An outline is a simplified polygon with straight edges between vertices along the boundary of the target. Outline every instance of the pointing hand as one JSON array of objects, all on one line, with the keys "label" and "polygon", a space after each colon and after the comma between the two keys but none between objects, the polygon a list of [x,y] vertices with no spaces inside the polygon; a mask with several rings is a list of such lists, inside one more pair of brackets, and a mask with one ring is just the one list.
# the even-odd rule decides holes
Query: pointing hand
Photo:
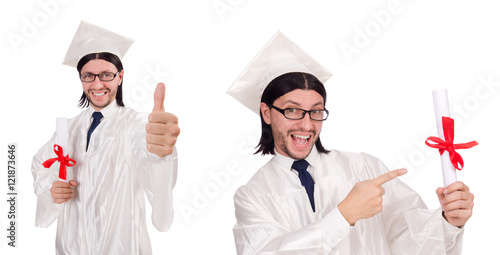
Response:
[{"label": "pointing hand", "polygon": [[363,181],[356,183],[345,199],[338,205],[338,209],[352,227],[358,220],[372,217],[382,211],[383,207],[382,204],[383,200],[382,197],[386,191],[381,186],[387,182],[406,173],[407,169],[398,169],[386,173],[380,176],[370,180]]}]

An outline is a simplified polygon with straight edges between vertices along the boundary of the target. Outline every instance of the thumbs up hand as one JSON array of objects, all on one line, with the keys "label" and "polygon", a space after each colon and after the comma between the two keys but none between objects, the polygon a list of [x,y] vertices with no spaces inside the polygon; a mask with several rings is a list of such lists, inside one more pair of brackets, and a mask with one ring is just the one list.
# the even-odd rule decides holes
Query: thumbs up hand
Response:
[{"label": "thumbs up hand", "polygon": [[146,132],[147,150],[161,157],[163,157],[172,153],[178,136],[180,133],[180,129],[178,126],[178,118],[174,115],[165,111],[164,108],[165,90],[165,86],[163,83],[159,83],[154,93],[154,105],[152,113],[149,116],[149,122],[146,126]]}]

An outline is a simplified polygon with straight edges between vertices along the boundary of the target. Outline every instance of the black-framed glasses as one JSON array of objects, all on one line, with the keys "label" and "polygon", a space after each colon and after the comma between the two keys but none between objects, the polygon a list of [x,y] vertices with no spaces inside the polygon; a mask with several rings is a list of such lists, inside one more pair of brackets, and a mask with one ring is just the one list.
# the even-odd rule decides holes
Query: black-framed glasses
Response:
[{"label": "black-framed glasses", "polygon": [[279,112],[284,115],[285,118],[292,120],[299,120],[304,118],[307,112],[308,113],[309,113],[310,118],[313,120],[319,121],[323,121],[327,119],[329,114],[328,110],[326,109],[320,109],[306,110],[298,108],[289,108],[281,109],[273,105],[268,105]]},{"label": "black-framed glasses", "polygon": [[82,82],[92,82],[95,80],[96,76],[98,76],[100,81],[112,81],[120,72],[115,73],[109,72],[104,72],[99,74],[87,73],[80,74],[80,78]]}]

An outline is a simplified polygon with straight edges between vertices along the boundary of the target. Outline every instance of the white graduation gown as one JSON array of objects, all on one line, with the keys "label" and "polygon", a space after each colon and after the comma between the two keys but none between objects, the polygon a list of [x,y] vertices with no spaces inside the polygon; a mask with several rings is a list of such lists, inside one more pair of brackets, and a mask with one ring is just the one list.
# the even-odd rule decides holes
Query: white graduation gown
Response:
[{"label": "white graduation gown", "polygon": [[441,215],[441,209],[428,210],[418,194],[397,178],[382,185],[386,192],[383,198],[383,211],[368,219],[359,220],[352,228],[336,207],[347,195],[357,182],[374,178],[388,171],[381,161],[370,155],[332,151],[328,154],[320,153],[314,148],[306,159],[310,164],[308,170],[315,181],[314,195],[316,212],[313,212],[306,192],[299,179],[297,173],[291,170],[293,159],[277,154],[252,177],[250,181],[235,192],[234,200],[237,223],[233,229],[237,252],[241,255],[258,254],[351,254],[355,255],[384,254],[460,254],[463,235],[463,230],[450,225]]},{"label": "white graduation gown", "polygon": [[152,223],[160,231],[168,230],[173,220],[172,191],[176,181],[177,169],[177,154],[175,150],[172,154],[162,158],[148,152],[146,146],[146,132],[147,116],[118,105],[114,102],[101,111],[104,117],[92,134],[88,149],[85,151],[87,135],[94,109],[90,107],[77,116],[68,121],[69,145],[69,156],[76,161],[76,165],[68,168],[68,180],[75,180],[78,184],[74,189],[74,198],[62,204],[56,204],[52,201],[50,190],[52,183],[58,179],[59,162],[54,163],[49,170],[41,165],[47,159],[56,157],[53,148],[55,141],[55,134],[39,151],[33,158],[32,169],[34,180],[34,191],[38,198],[35,226],[40,227],[48,227],[58,218],[56,245],[57,254],[108,254],[151,254],[151,246],[146,227],[145,216],[145,193],[152,207]]}]

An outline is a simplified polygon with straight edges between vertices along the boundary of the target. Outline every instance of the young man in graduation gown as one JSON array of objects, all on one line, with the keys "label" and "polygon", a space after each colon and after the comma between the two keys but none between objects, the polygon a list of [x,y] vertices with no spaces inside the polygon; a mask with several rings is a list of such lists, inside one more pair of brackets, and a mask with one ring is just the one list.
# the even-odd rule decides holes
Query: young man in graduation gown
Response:
[{"label": "young man in graduation gown", "polygon": [[172,190],[176,182],[177,166],[177,154],[174,146],[180,131],[175,115],[164,111],[163,104],[165,89],[164,84],[159,84],[154,96],[155,103],[153,111],[148,117],[125,107],[122,98],[122,83],[124,75],[121,59],[132,43],[132,40],[83,21],[77,31],[63,63],[77,68],[84,91],[79,105],[88,108],[74,118],[68,120],[69,150],[63,153],[77,162],[68,172],[69,183],[58,180],[59,163],[54,164],[49,168],[44,168],[41,163],[50,158],[54,158],[55,135],[45,144],[33,158],[32,169],[34,180],[34,191],[38,198],[36,217],[36,227],[47,227],[57,220],[56,254],[152,254],[145,218],[145,193],[152,208],[151,218],[154,226],[160,231],[168,230],[173,219]]},{"label": "young man in graduation gown", "polygon": [[460,254],[464,225],[472,214],[473,196],[465,184],[457,182],[444,189],[440,188],[436,191],[443,208],[428,210],[418,194],[396,177],[406,173],[405,169],[389,171],[380,160],[368,154],[326,150],[321,143],[320,136],[323,121],[327,119],[326,92],[323,83],[332,75],[282,34],[278,33],[261,51],[227,92],[261,116],[262,134],[257,153],[275,155],[272,159],[257,172],[248,183],[237,190],[234,199],[237,223],[233,229],[237,252],[242,255],[259,254],[420,254]]}]

